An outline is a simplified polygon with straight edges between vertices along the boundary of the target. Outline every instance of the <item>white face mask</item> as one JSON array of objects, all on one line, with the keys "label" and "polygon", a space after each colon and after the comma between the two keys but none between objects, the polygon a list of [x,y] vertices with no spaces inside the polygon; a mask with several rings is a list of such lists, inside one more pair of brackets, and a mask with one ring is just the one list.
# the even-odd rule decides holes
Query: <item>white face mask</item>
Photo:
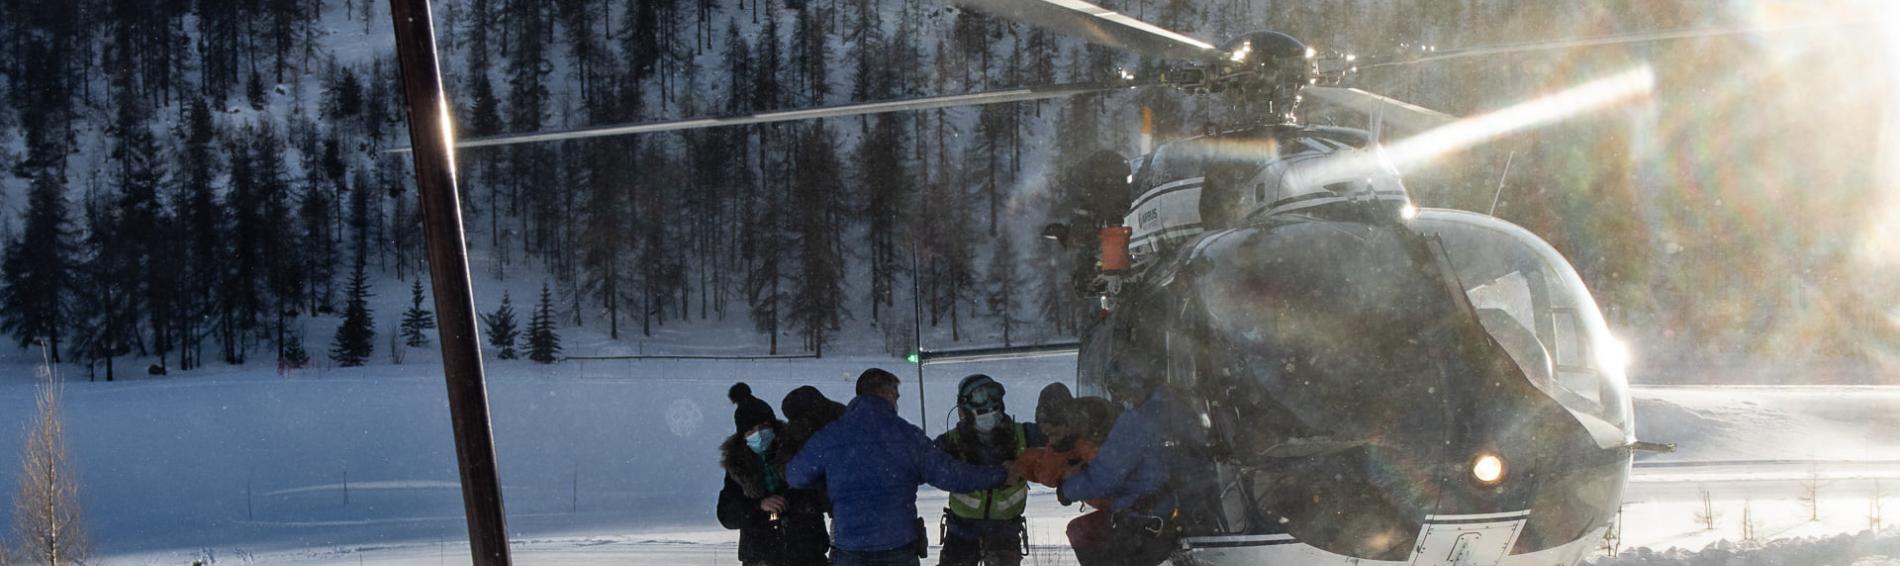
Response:
[{"label": "white face mask", "polygon": [[994,411],[977,415],[973,419],[973,425],[975,429],[981,432],[987,432],[995,428],[999,423],[1002,415],[1000,411]]},{"label": "white face mask", "polygon": [[751,433],[745,437],[746,443],[749,449],[758,454],[764,454],[770,446],[775,436],[774,431],[768,428],[759,430]]}]

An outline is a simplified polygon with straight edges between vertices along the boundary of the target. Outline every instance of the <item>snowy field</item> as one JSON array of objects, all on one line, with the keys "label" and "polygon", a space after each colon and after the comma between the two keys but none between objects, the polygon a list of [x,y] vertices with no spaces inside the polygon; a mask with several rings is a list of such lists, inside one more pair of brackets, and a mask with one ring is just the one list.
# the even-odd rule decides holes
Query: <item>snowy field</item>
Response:
[{"label": "snowy field", "polygon": [[[65,390],[70,433],[94,545],[108,564],[293,563],[435,564],[467,562],[467,549],[443,386],[437,365],[413,364],[346,370],[310,370],[284,375],[254,372],[72,385]],[[711,514],[720,480],[715,447],[732,430],[725,390],[735,379],[749,382],[760,397],[774,402],[795,386],[812,383],[836,399],[848,399],[855,375],[869,364],[893,369],[907,380],[899,408],[914,423],[920,414],[914,368],[882,357],[817,360],[711,361],[572,361],[545,367],[517,361],[491,364],[491,393],[506,505],[517,559],[523,564],[733,564],[735,535],[718,527]],[[1868,530],[1879,481],[1892,491],[1900,481],[1900,387],[1638,388],[1639,437],[1682,444],[1679,452],[1642,458],[1627,492],[1620,547],[1647,548],[1651,558],[1743,540],[1745,514],[1757,541],[1835,536]],[[975,370],[992,374],[1008,385],[1012,411],[1027,415],[1042,383],[1072,380],[1073,359],[1062,358],[932,366],[924,382],[924,422],[933,434],[945,428],[956,379]],[[1033,565],[1073,563],[1063,546],[1062,526],[1077,510],[1056,505],[1052,493],[1040,490],[1031,502]],[[31,412],[32,386],[11,379],[0,386],[0,413],[17,432]],[[944,495],[927,490],[920,508],[934,517]],[[17,453],[20,433],[0,434],[0,453]],[[1820,502],[1813,522],[1802,498],[1811,488]],[[0,467],[0,486],[14,486],[16,467]],[[1702,523],[1706,490],[1714,529]],[[1634,550],[1615,563],[1644,563]]]}]

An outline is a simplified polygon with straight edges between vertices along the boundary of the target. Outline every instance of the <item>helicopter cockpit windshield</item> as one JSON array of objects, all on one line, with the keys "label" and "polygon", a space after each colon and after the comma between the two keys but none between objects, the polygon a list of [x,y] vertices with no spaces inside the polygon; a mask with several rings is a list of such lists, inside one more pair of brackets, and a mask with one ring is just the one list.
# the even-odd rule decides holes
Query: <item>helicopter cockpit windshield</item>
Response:
[{"label": "helicopter cockpit windshield", "polygon": [[1439,237],[1459,280],[1486,330],[1509,354],[1536,388],[1553,397],[1584,424],[1598,444],[1605,448],[1624,445],[1634,439],[1630,423],[1623,346],[1610,333],[1583,282],[1555,250],[1521,228],[1488,216],[1458,211],[1427,209],[1410,222],[1416,230]]}]

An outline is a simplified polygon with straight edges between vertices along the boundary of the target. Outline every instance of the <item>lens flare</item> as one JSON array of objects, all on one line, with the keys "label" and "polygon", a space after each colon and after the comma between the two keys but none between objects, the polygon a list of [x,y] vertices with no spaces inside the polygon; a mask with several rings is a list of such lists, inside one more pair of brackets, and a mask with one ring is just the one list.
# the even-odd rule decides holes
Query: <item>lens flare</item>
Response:
[{"label": "lens flare", "polygon": [[1868,226],[1868,233],[1861,238],[1862,245],[1859,251],[1863,260],[1880,267],[1900,266],[1900,89],[1895,86],[1900,83],[1900,10],[1874,10],[1877,21],[1881,60],[1873,67],[1884,73],[1888,91],[1878,117],[1881,125],[1878,134],[1875,179],[1875,212]]},{"label": "lens flare", "polygon": [[1369,151],[1344,151],[1328,157],[1326,162],[1313,168],[1310,177],[1323,179],[1364,177],[1389,168],[1404,171],[1517,132],[1551,124],[1628,102],[1647,98],[1655,89],[1655,76],[1651,67],[1646,64],[1486,114],[1461,119],[1396,142],[1379,146]]},{"label": "lens flare", "polygon": [[1655,76],[1650,66],[1643,65],[1619,73],[1489,113],[1464,119],[1388,145],[1386,150],[1393,163],[1402,169],[1481,144],[1507,134],[1557,122],[1628,101],[1647,97],[1655,88]]}]

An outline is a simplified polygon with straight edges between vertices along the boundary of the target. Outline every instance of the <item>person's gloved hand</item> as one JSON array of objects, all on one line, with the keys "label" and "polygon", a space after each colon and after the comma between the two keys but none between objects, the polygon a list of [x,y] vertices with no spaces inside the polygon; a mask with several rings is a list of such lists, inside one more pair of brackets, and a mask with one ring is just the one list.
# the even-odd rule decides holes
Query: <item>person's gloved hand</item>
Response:
[{"label": "person's gloved hand", "polygon": [[1068,497],[1066,493],[1062,487],[1058,484],[1057,489],[1057,499],[1059,504],[1065,507],[1072,505],[1075,501]]}]

